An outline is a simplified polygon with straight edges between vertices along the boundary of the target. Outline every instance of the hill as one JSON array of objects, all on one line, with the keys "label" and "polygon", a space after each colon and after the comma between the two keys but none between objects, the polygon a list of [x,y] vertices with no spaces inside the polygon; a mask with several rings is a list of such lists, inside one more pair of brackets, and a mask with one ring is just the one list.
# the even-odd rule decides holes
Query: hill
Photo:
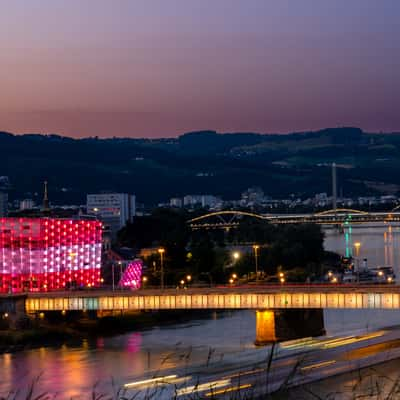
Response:
[{"label": "hill", "polygon": [[330,164],[335,161],[338,165],[338,183],[346,195],[363,195],[384,192],[389,186],[392,193],[400,183],[400,134],[380,134],[366,133],[357,128],[336,128],[312,132],[294,133],[285,135],[245,133],[220,134],[213,131],[191,132],[174,139],[128,139],[124,138],[102,139],[95,138],[75,139],[54,135],[15,135],[0,131],[0,175],[8,175],[12,185],[11,198],[40,197],[42,182],[48,179],[52,200],[59,203],[84,203],[86,193],[104,191],[123,191],[136,193],[140,202],[153,203],[190,193],[203,193],[219,195],[226,199],[238,198],[241,192],[247,188],[256,185],[262,187],[267,195],[281,197],[293,194],[306,195],[322,192],[330,192]]}]

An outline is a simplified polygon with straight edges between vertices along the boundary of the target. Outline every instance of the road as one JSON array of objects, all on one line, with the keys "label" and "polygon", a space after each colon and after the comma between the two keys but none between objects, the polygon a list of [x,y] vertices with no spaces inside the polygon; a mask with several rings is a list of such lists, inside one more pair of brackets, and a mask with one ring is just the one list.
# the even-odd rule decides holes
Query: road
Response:
[{"label": "road", "polygon": [[[400,357],[400,328],[393,328],[371,332],[367,334],[352,334],[336,337],[308,338],[282,343],[275,346],[255,351],[216,360],[220,355],[208,355],[209,363],[179,370],[169,369],[154,371],[152,375],[131,380],[125,383],[125,390],[138,399],[150,398],[165,399],[176,398],[180,399],[207,398],[230,399],[248,395],[254,398],[273,392],[283,387],[288,388],[312,382],[336,375],[345,373]],[[270,358],[271,350],[275,354]]]},{"label": "road", "polygon": [[321,292],[334,293],[338,292],[343,293],[400,293],[400,285],[392,284],[364,284],[320,283],[306,284],[302,283],[268,284],[261,284],[223,285],[217,285],[209,287],[200,287],[192,286],[185,288],[170,287],[163,290],[154,287],[148,288],[143,288],[138,290],[118,289],[114,290],[103,287],[79,290],[63,290],[47,292],[5,293],[0,293],[0,298],[4,298],[25,296],[33,298],[82,297],[116,296],[131,295],[144,296],[184,294],[192,295],[195,294],[209,294],[244,293],[275,293],[279,292],[292,293],[317,293]]}]

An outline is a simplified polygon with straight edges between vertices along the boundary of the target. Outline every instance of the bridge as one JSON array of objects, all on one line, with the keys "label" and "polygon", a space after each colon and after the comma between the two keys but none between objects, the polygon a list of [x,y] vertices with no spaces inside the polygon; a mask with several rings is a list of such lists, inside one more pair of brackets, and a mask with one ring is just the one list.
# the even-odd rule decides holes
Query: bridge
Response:
[{"label": "bridge", "polygon": [[387,212],[369,212],[351,209],[336,209],[328,210],[316,213],[302,214],[259,214],[234,210],[230,211],[222,211],[210,213],[194,218],[187,222],[192,230],[207,229],[221,229],[228,230],[232,228],[237,228],[243,220],[250,218],[267,222],[274,224],[289,224],[312,223],[324,225],[343,225],[347,223],[358,224],[371,222],[376,223],[400,222],[400,211],[398,206],[394,209]]},{"label": "bridge", "polygon": [[132,292],[120,291],[101,291],[33,293],[25,294],[25,308],[28,313],[51,311],[91,310],[102,311],[120,310],[124,311],[194,309],[313,309],[317,308],[372,309],[400,309],[400,286],[390,285],[305,285],[263,286],[250,287],[226,287],[158,290],[145,289]]},{"label": "bridge", "polygon": [[98,317],[148,310],[228,310],[251,309],[256,311],[256,338],[255,343],[261,345],[279,339],[288,339],[309,336],[319,336],[325,333],[322,309],[387,309],[396,310],[400,309],[400,286],[390,285],[274,285],[270,286],[260,285],[259,286],[200,288],[156,290],[146,289],[129,292],[125,291],[108,291],[102,290],[65,292],[31,293],[23,295],[0,295],[0,311],[6,312],[6,306],[13,315],[18,316],[18,311],[33,316],[50,312],[95,312]]}]

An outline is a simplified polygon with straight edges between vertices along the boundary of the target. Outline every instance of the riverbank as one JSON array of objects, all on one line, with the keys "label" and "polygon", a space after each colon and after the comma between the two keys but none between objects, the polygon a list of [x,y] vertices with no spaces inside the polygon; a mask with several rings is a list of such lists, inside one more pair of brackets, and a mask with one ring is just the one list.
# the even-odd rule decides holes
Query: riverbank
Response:
[{"label": "riverbank", "polygon": [[111,315],[98,318],[89,314],[76,315],[68,318],[62,317],[58,314],[53,315],[49,314],[47,319],[33,319],[25,328],[0,330],[0,354],[4,353],[13,352],[25,349],[46,346],[56,346],[65,343],[78,343],[85,339],[95,339],[99,337],[108,337],[121,334],[128,332],[149,330],[155,327],[159,327],[172,325],[184,322],[189,322],[194,319],[208,319],[223,313],[222,311],[216,312],[205,310],[199,310],[195,312],[187,310],[175,311],[139,312],[121,315]]}]

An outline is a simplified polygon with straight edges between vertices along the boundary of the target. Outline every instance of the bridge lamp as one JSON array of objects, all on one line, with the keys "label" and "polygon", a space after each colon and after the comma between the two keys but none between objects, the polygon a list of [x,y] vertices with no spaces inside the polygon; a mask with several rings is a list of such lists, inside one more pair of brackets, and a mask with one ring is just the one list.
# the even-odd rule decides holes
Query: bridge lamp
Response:
[{"label": "bridge lamp", "polygon": [[354,245],[356,252],[356,256],[360,255],[359,254],[359,252],[361,245],[361,243],[359,242],[355,242]]},{"label": "bridge lamp", "polygon": [[182,279],[180,282],[181,285],[184,285],[185,283],[186,282]]},{"label": "bridge lamp", "polygon": [[232,274],[232,279],[237,279],[237,274],[235,273]]},{"label": "bridge lamp", "polygon": [[192,278],[191,275],[187,275],[186,278],[187,281],[190,282]]},{"label": "bridge lamp", "polygon": [[158,252],[160,255],[161,274],[161,289],[164,289],[164,256],[165,250],[164,248],[160,248],[159,247]]},{"label": "bridge lamp", "polygon": [[393,279],[390,275],[387,279],[388,284],[389,283],[392,283],[393,281]]},{"label": "bridge lamp", "polygon": [[240,253],[237,251],[236,250],[233,254],[233,257],[236,262],[240,257]]},{"label": "bridge lamp", "polygon": [[282,272],[280,272],[279,275],[280,278],[284,278],[284,273]]},{"label": "bridge lamp", "polygon": [[234,279],[230,278],[229,281],[230,284],[233,284],[234,283]]},{"label": "bridge lamp", "polygon": [[9,314],[8,313],[4,313],[4,318],[8,318]]},{"label": "bridge lamp", "polygon": [[331,281],[333,283],[337,283],[337,278],[335,277],[333,277]]},{"label": "bridge lamp", "polygon": [[378,276],[383,276],[383,274],[384,276],[383,271],[379,270],[381,271],[378,271]]},{"label": "bridge lamp", "polygon": [[258,280],[258,251],[260,247],[261,246],[254,244],[256,245],[253,245],[254,254],[255,258],[255,265],[256,279],[256,283]]},{"label": "bridge lamp", "polygon": [[280,278],[280,282],[281,284],[285,283],[285,278],[283,277]]},{"label": "bridge lamp", "polygon": [[328,276],[330,279],[333,275],[332,271],[328,271]]}]

